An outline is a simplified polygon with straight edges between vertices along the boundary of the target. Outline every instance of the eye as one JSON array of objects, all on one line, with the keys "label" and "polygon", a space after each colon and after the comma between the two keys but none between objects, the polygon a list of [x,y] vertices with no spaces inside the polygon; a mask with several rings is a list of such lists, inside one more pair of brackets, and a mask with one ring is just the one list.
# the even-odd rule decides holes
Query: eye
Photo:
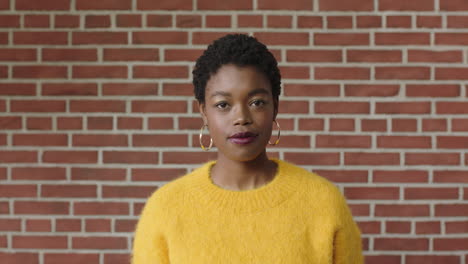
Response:
[{"label": "eye", "polygon": [[222,102],[218,103],[214,106],[221,109],[224,109],[229,105],[225,102]]},{"label": "eye", "polygon": [[263,100],[254,100],[251,104],[257,107],[259,107],[264,105],[267,103]]}]

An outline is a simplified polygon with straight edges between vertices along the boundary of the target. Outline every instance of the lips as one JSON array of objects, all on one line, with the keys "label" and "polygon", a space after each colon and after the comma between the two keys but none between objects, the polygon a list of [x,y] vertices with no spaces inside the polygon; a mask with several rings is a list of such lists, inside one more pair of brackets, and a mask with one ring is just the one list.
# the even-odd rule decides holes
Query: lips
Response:
[{"label": "lips", "polygon": [[257,134],[250,132],[239,132],[241,133],[237,133],[229,137],[229,140],[234,143],[236,144],[243,145],[248,144],[252,142],[257,138]]}]

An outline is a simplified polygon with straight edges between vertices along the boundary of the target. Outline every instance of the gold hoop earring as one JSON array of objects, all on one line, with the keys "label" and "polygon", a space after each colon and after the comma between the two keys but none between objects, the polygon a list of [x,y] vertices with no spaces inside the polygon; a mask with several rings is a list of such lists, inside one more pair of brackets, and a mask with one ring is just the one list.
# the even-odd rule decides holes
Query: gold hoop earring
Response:
[{"label": "gold hoop earring", "polygon": [[273,120],[278,128],[278,133],[276,141],[273,143],[272,144],[269,140],[268,143],[271,145],[277,145],[280,141],[280,128],[279,123],[275,120]]},{"label": "gold hoop earring", "polygon": [[204,151],[207,151],[211,149],[213,144],[213,141],[211,137],[210,138],[210,144],[208,148],[205,147],[202,142],[203,131],[205,127],[209,127],[206,124],[202,126],[200,130],[199,138],[199,142],[201,147]]}]

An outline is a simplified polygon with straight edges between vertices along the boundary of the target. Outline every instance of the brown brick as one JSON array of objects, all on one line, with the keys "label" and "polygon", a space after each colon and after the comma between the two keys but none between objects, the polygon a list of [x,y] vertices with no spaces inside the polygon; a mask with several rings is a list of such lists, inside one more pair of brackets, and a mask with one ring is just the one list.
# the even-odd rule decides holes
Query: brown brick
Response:
[{"label": "brown brick", "polygon": [[70,10],[71,5],[70,0],[50,0],[36,1],[20,0],[16,0],[15,3],[15,9],[18,10],[38,10],[42,11],[47,10]]},{"label": "brown brick", "polygon": [[369,45],[369,34],[365,33],[314,33],[314,45],[338,45],[342,46],[355,45]]},{"label": "brown brick", "polygon": [[102,0],[98,1],[80,0],[76,0],[76,9],[79,10],[130,10],[132,6],[132,0]]},{"label": "brown brick", "polygon": [[374,1],[370,0],[359,0],[351,1],[329,0],[319,0],[319,6],[321,11],[373,11],[374,9]]}]

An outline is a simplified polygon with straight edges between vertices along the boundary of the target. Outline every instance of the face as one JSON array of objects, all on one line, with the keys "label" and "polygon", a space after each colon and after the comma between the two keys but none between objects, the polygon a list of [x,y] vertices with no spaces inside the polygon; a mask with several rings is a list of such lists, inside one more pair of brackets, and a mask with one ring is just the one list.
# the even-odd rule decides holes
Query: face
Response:
[{"label": "face", "polygon": [[273,121],[276,117],[276,101],[274,101],[271,90],[271,86],[265,75],[252,66],[239,67],[231,64],[227,64],[218,69],[217,73],[211,76],[205,88],[205,103],[200,105],[200,111],[205,124],[207,125],[214,144],[218,149],[218,154],[232,160],[241,161],[249,161],[254,159],[264,152],[272,131]]}]

